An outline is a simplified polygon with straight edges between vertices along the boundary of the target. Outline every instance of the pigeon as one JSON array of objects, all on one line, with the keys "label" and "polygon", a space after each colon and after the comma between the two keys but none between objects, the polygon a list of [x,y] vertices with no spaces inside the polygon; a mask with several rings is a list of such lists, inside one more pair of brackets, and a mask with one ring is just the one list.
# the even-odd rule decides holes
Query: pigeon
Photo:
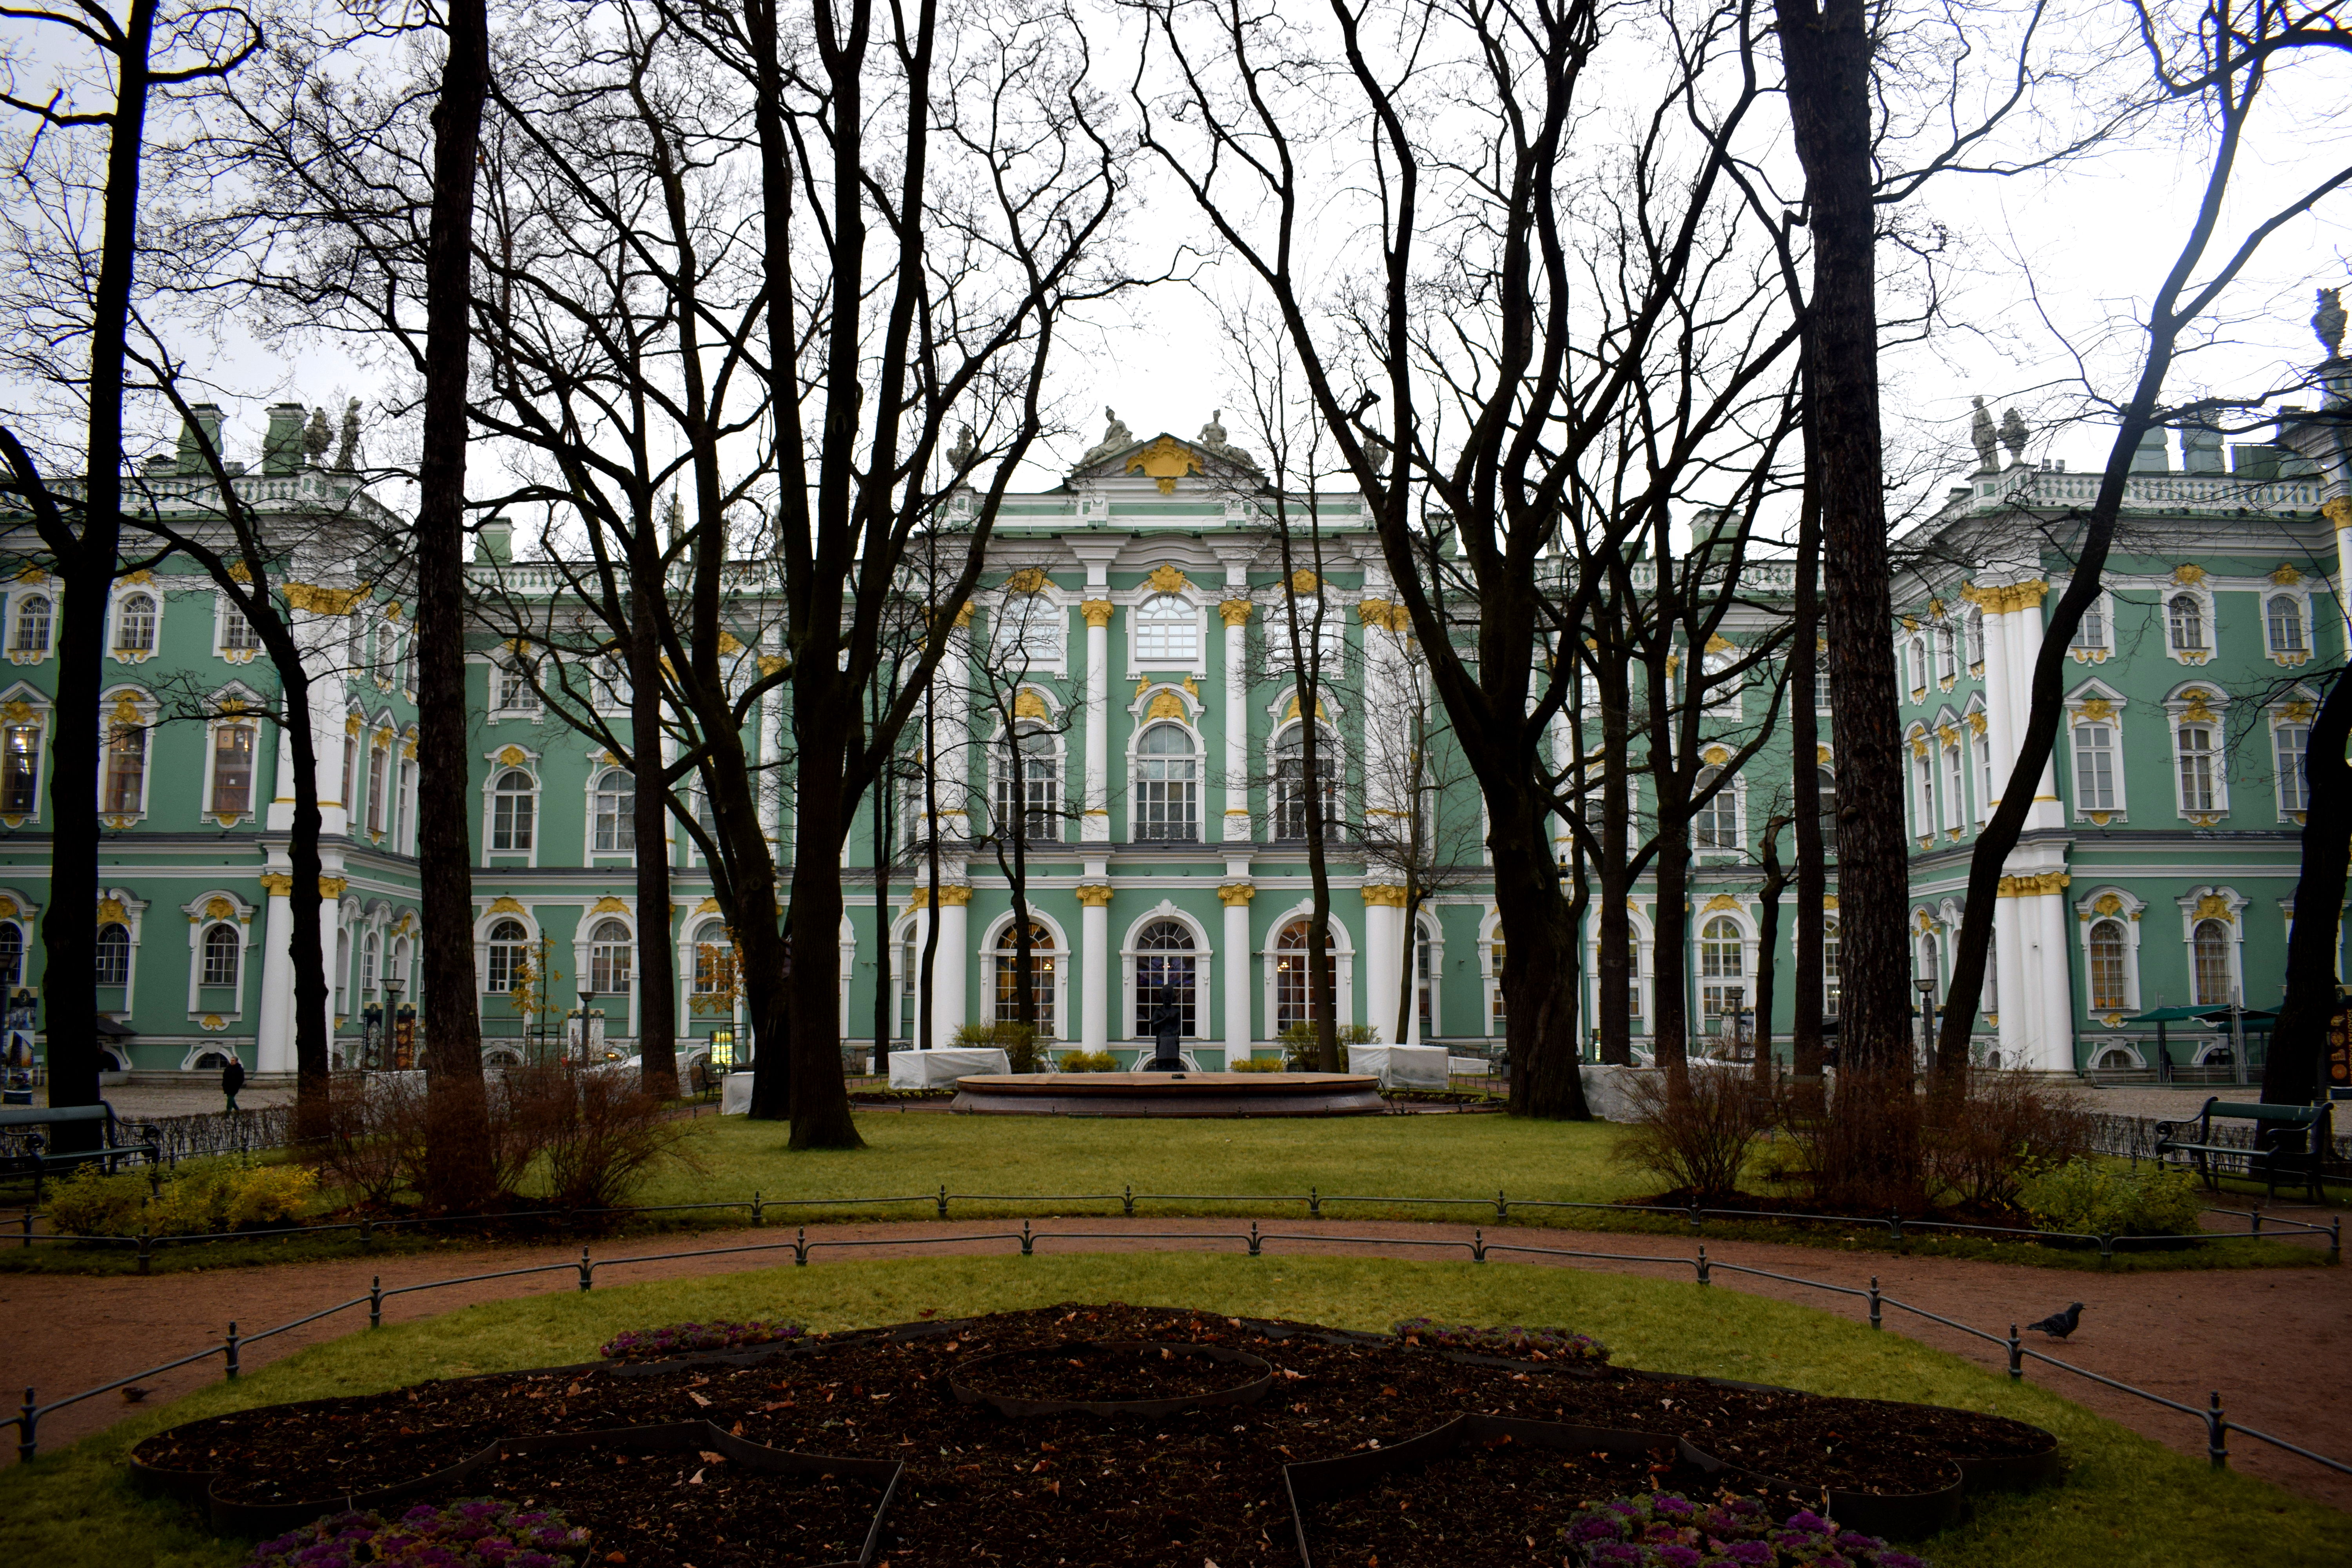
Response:
[{"label": "pigeon", "polygon": [[121,1391],[124,1400],[128,1403],[142,1403],[149,1390],[134,1384],[125,1386]]},{"label": "pigeon", "polygon": [[2062,1341],[2068,1338],[2079,1325],[2084,1304],[2075,1301],[2063,1311],[2054,1313],[2038,1321],[2027,1325],[2028,1329]]}]

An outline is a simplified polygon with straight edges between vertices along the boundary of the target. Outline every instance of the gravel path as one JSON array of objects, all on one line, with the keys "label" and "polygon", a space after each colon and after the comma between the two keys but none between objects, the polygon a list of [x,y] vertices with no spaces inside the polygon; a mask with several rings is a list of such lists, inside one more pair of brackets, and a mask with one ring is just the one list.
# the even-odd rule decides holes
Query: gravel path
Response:
[{"label": "gravel path", "polygon": [[[1875,1269],[1886,1294],[1996,1334],[2078,1295],[2088,1304],[2083,1330],[2058,1352],[2086,1368],[2200,1408],[2218,1387],[2231,1417],[2336,1458],[2352,1453],[2352,1430],[2331,1384],[2314,1384],[2315,1369],[2340,1367],[2352,1351],[2352,1303],[2341,1268],[2094,1274],[1949,1259],[1844,1255],[1824,1248],[1759,1242],[1711,1246],[1709,1258],[1860,1289]],[[446,1253],[156,1277],[0,1276],[0,1310],[15,1324],[72,1323],[68,1334],[16,1334],[0,1346],[0,1389],[36,1384],[49,1396],[119,1378],[148,1362],[197,1348],[234,1318],[246,1331],[282,1322],[366,1289],[372,1272],[394,1285],[534,1264],[577,1262],[576,1245],[481,1247],[460,1263]],[[1172,1217],[1038,1221],[1039,1247],[1048,1251],[1238,1250],[1238,1245],[1181,1239],[1169,1232],[1246,1230],[1246,1223]],[[1267,1227],[1336,1239],[1277,1243],[1269,1252],[1430,1257],[1462,1255],[1382,1243],[1470,1239],[1471,1226],[1303,1220]],[[2200,1422],[2031,1362],[2027,1376],[2182,1453],[2203,1455]],[[818,1251],[812,1258],[1011,1251],[1006,1242],[891,1247],[896,1240],[1004,1228],[1000,1220],[840,1225],[823,1229],[823,1240],[874,1243],[855,1252]],[[2240,1436],[2231,1442],[2231,1465],[2352,1512],[2352,1480]],[[387,1321],[418,1320],[475,1302],[577,1289],[569,1269],[401,1297],[386,1304]],[[1689,1258],[1693,1245],[1681,1237],[1503,1228],[1489,1239],[1669,1258]],[[619,1285],[791,1264],[787,1249],[598,1268],[597,1281]],[[40,1429],[45,1450],[104,1428],[129,1408],[109,1394],[46,1416]],[[1886,1327],[1995,1369],[2006,1364],[2002,1348],[1890,1310]],[[247,1369],[365,1326],[362,1309],[295,1331],[244,1352]],[[1715,1284],[1862,1316],[1862,1302],[1769,1279],[1717,1270]],[[745,1231],[603,1243],[606,1257],[743,1244]],[[219,1362],[211,1360],[152,1379],[150,1399],[161,1402],[220,1377]],[[1514,1260],[1689,1279],[1689,1268],[1504,1255]],[[1052,1242],[1054,1233],[1115,1228],[1144,1234],[1132,1240]]]}]

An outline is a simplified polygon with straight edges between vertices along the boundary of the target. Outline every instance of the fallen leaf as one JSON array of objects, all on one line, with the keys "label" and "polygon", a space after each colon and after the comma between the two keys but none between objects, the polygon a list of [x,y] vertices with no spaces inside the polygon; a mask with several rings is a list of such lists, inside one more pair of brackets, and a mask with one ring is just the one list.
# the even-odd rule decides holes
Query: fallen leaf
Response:
[{"label": "fallen leaf", "polygon": [[688,1480],[686,1484],[703,1485],[703,1470],[698,1469]]},{"label": "fallen leaf", "polygon": [[743,1435],[743,1423],[739,1418],[730,1430],[730,1436],[740,1437]]},{"label": "fallen leaf", "polygon": [[575,1380],[569,1387],[566,1392],[567,1396],[579,1395],[583,1391],[583,1384]]},{"label": "fallen leaf", "polygon": [[719,1464],[724,1462],[725,1456],[717,1452],[708,1451],[698,1451],[698,1457],[707,1464]]},{"label": "fallen leaf", "polygon": [[707,1407],[713,1403],[710,1399],[698,1393],[688,1391],[688,1396],[699,1406]]},{"label": "fallen leaf", "polygon": [[626,1560],[625,1554],[618,1550],[606,1553],[604,1561],[610,1563],[625,1563]]},{"label": "fallen leaf", "polygon": [[950,1340],[944,1347],[945,1351],[951,1352],[956,1352],[960,1347],[960,1342],[955,1340]]}]

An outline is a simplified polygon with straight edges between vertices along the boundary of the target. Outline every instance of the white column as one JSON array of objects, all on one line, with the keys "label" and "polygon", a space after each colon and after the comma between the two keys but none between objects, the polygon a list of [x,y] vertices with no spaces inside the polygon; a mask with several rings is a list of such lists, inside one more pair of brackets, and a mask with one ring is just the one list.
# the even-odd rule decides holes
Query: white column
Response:
[{"label": "white column", "polygon": [[942,886],[939,910],[940,936],[934,961],[932,1015],[934,1049],[952,1045],[955,1032],[966,1020],[968,980],[968,917],[969,886]]},{"label": "white column", "polygon": [[[1080,606],[1087,624],[1086,717],[1084,806],[1081,838],[1084,843],[1106,843],[1111,836],[1108,805],[1109,655],[1108,627],[1113,607],[1106,597],[1089,596]],[[1090,573],[1089,595],[1100,592]]]},{"label": "white column", "polygon": [[1224,697],[1224,764],[1225,784],[1223,837],[1227,843],[1249,843],[1254,837],[1249,805],[1246,637],[1252,605],[1234,570],[1229,569],[1228,597],[1219,606],[1224,627],[1223,666]]},{"label": "white column", "polygon": [[1108,910],[1112,888],[1103,879],[1102,862],[1088,862],[1087,874],[1089,879],[1076,889],[1081,905],[1080,959],[1082,969],[1081,1001],[1081,1048],[1090,1053],[1105,1050],[1108,1044],[1109,970],[1112,959]]},{"label": "white column", "polygon": [[2000,1005],[1998,1010],[1999,1047],[2003,1067],[2024,1067],[2035,1059],[2032,1026],[2034,1007],[2032,991],[2026,981],[2022,961],[2027,943],[2018,900],[2000,896],[1995,904],[1995,946],[1996,983]]},{"label": "white column", "polygon": [[1255,966],[1253,956],[1249,902],[1255,889],[1245,883],[1230,882],[1219,890],[1224,901],[1222,951],[1217,969],[1223,989],[1224,1016],[1223,1037],[1229,1070],[1234,1061],[1248,1058],[1254,1045],[1251,1002]]},{"label": "white column", "polygon": [[2054,892],[2030,900],[2039,935],[2039,955],[2042,970],[2040,997],[2043,1008],[2042,1049],[2032,1064],[2042,1071],[2071,1071],[2074,1065],[2074,1013],[2067,937],[2068,913],[2063,895]]},{"label": "white column", "polygon": [[1384,1043],[1404,1044],[1388,1039],[1393,1026],[1400,996],[1401,975],[1399,963],[1402,910],[1400,903],[1388,901],[1392,897],[1402,900],[1402,889],[1369,886],[1365,887],[1364,931],[1367,1019]]},{"label": "white column", "polygon": [[783,752],[781,690],[772,689],[760,700],[758,762],[761,765],[755,776],[758,805],[763,835],[770,842],[779,861],[785,859],[782,824],[786,784],[780,764]]},{"label": "white column", "polygon": [[271,873],[262,878],[267,892],[261,988],[257,1010],[256,1071],[259,1073],[289,1073],[296,1070],[294,981],[290,945],[292,938],[289,879],[282,873]]}]

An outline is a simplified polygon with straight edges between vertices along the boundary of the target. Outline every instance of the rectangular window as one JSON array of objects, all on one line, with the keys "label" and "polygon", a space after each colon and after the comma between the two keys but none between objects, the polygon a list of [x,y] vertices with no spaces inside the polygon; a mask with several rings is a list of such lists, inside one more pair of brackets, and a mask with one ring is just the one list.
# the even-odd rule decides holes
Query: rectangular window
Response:
[{"label": "rectangular window", "polygon": [[2106,648],[2106,623],[2103,600],[2095,599],[2084,610],[2070,646],[2089,650]]},{"label": "rectangular window", "polygon": [[116,725],[110,731],[107,751],[104,786],[105,812],[111,816],[137,815],[142,809],[145,758],[145,729],[137,725]]},{"label": "rectangular window", "polygon": [[212,784],[212,811],[216,815],[245,815],[252,810],[253,771],[256,727],[246,724],[225,724],[215,728]]},{"label": "rectangular window", "polygon": [[2116,810],[2116,778],[2115,731],[2109,724],[2078,723],[2074,728],[2077,809],[2085,812]]},{"label": "rectangular window", "polygon": [[1979,788],[1976,805],[1976,818],[1980,825],[1990,816],[1995,795],[1995,785],[1990,748],[1988,734],[1978,732],[1972,742],[1978,761],[1979,779]]},{"label": "rectangular window", "polygon": [[355,795],[358,742],[356,737],[347,734],[343,742],[340,800],[349,817],[356,815],[358,804]]},{"label": "rectangular window", "polygon": [[2183,724],[2178,731],[2178,761],[2182,812],[2207,814],[2219,810],[2214,730],[2203,724]]},{"label": "rectangular window", "polygon": [[416,818],[415,808],[416,778],[415,763],[404,759],[399,765],[400,790],[398,806],[398,820],[395,826],[394,844],[405,853],[415,853],[414,837]]},{"label": "rectangular window", "polygon": [[41,729],[37,723],[16,723],[6,727],[4,750],[0,750],[0,811],[14,816],[26,816],[37,812]]},{"label": "rectangular window", "polygon": [[1923,837],[1932,833],[1935,826],[1935,809],[1932,763],[1923,752],[1915,756],[1913,763],[1914,809],[1916,835]]},{"label": "rectangular window", "polygon": [[1944,825],[1947,829],[1956,831],[1962,827],[1963,800],[1963,764],[1958,745],[1955,743],[1944,748],[1946,768],[1944,814]]},{"label": "rectangular window", "polygon": [[222,618],[221,647],[226,651],[249,651],[258,649],[261,645],[257,631],[233,603],[225,602]]},{"label": "rectangular window", "polygon": [[370,747],[368,773],[367,826],[371,833],[381,837],[384,827],[385,804],[385,786],[389,760],[389,746],[379,743]]},{"label": "rectangular window", "polygon": [[2310,726],[2299,723],[2281,723],[2273,730],[2275,763],[2280,811],[2286,813],[2307,812],[2309,805],[2309,790],[2305,768]]}]

